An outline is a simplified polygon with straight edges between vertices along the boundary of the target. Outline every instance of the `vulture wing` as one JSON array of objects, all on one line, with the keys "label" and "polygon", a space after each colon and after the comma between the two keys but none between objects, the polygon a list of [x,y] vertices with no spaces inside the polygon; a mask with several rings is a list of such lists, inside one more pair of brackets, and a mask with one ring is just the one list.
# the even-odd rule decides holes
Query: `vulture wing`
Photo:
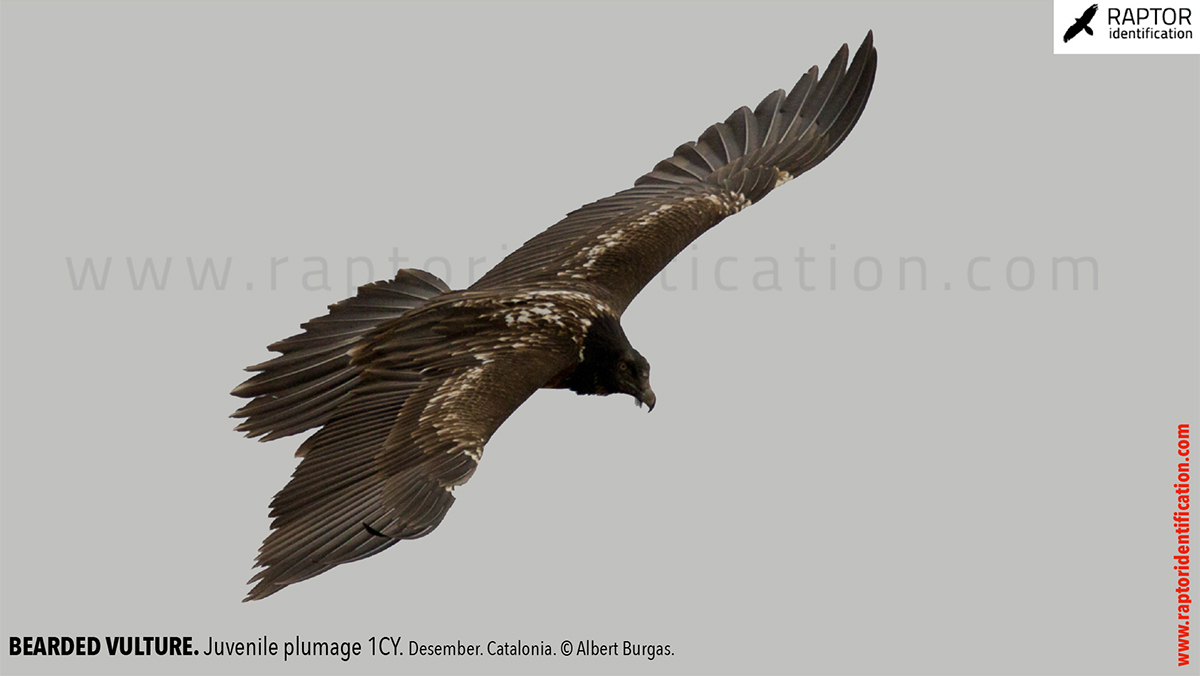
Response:
[{"label": "vulture wing", "polygon": [[753,112],[744,107],[704,132],[697,141],[681,145],[674,154],[636,181],[634,187],[576,210],[505,258],[470,288],[480,290],[544,282],[596,284],[610,292],[620,314],[645,285],[689,243],[728,216],[761,199],[774,188],[816,165],[836,149],[859,119],[871,91],[876,67],[876,52],[869,32],[847,69],[848,47],[843,45],[820,78],[814,65],[788,94],[779,89],[766,97]]}]

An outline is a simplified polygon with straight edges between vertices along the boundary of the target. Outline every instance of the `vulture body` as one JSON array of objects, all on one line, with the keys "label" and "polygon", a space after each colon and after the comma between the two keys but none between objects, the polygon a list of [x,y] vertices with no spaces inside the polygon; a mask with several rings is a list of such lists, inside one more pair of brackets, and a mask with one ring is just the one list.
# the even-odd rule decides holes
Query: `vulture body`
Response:
[{"label": "vulture body", "polygon": [[541,387],[567,388],[581,394],[628,394],[651,408],[655,405],[647,361],[631,346],[620,324],[620,316],[639,291],[695,237],[822,161],[847,137],[865,107],[875,77],[876,53],[869,33],[851,62],[844,44],[821,77],[814,65],[789,92],[772,92],[752,111],[744,106],[679,149],[624,191],[578,209],[513,252],[468,289],[453,291],[427,271],[401,270],[394,279],[362,286],[356,296],[331,306],[328,314],[302,325],[303,332],[268,347],[281,355],[247,370],[258,372],[232,393],[252,400],[233,415],[244,419],[237,429],[265,441],[319,428],[296,452],[302,458],[291,480],[271,503],[272,530],[261,548],[248,600],[262,598],[338,565],[376,554],[401,540],[422,537],[438,526],[454,501],[453,489],[470,479],[493,432],[530,396]]}]

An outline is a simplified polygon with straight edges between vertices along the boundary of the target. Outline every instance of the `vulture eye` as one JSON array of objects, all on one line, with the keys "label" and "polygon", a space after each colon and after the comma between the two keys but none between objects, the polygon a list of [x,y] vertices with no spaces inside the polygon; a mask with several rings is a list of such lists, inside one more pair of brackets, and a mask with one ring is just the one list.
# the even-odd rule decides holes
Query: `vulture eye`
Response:
[{"label": "vulture eye", "polygon": [[619,362],[619,370],[623,371],[627,371],[628,369],[628,364],[625,362]]}]

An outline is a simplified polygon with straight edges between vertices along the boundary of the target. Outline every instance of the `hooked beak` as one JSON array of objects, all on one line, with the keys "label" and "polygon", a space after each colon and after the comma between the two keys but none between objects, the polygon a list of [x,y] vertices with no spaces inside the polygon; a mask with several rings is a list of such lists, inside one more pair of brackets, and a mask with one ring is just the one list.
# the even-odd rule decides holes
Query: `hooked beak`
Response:
[{"label": "hooked beak", "polygon": [[648,407],[648,412],[653,410],[656,402],[656,396],[647,381],[641,390],[637,398],[639,405],[643,403]]}]

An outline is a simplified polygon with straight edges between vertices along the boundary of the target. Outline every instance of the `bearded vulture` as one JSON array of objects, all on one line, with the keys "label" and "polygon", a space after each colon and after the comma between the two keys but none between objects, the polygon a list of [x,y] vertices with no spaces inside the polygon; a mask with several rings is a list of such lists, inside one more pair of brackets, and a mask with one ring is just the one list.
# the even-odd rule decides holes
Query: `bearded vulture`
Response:
[{"label": "bearded vulture", "polygon": [[421,270],[401,269],[394,279],[364,285],[354,297],[330,306],[328,313],[301,326],[304,332],[268,346],[281,355],[246,370],[257,373],[231,392],[251,400],[233,415],[244,419],[236,429],[264,441],[321,428],[298,447],[299,463],[291,480],[271,503],[272,530],[260,549],[247,600],[259,599],[342,564],[374,555],[402,540],[422,537],[437,527],[454,501],[453,490],[470,479],[492,434],[538,388],[566,388],[580,394],[628,394],[652,410],[656,400],[649,381],[649,363],[627,340],[619,318],[640,290],[683,249],[704,232],[822,161],[844,141],[867,104],[877,66],[870,32],[847,67],[849,49],[843,44],[822,76],[814,65],[788,93],[777,89],[752,110],[743,107],[677,150],[626,190],[580,208],[520,247],[466,290],[453,291],[435,276]]}]

